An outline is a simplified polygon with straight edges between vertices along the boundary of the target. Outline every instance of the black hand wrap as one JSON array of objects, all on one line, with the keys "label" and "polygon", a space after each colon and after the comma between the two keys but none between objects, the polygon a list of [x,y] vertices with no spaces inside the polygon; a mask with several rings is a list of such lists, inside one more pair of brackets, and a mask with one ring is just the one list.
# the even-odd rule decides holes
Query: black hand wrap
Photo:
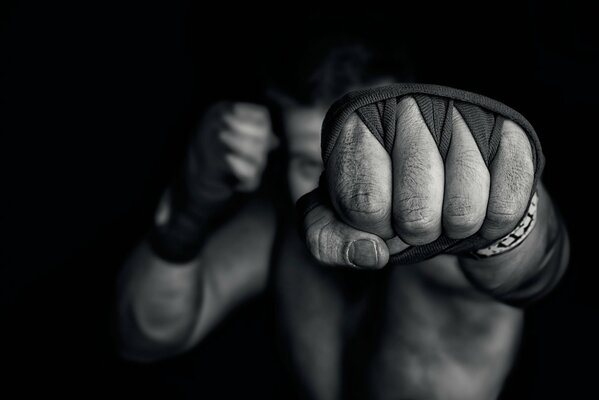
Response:
[{"label": "black hand wrap", "polygon": [[[385,149],[391,155],[396,133],[398,101],[404,96],[410,96],[414,98],[429,130],[433,136],[443,160],[446,158],[452,135],[453,108],[457,109],[464,119],[474,138],[487,166],[492,162],[499,146],[503,121],[508,118],[518,124],[527,134],[532,148],[533,164],[535,169],[534,182],[530,196],[531,200],[544,165],[544,158],[539,140],[532,126],[522,115],[501,103],[486,97],[472,93],[442,86],[419,84],[396,84],[388,86],[350,92],[332,105],[328,112],[323,124],[321,144],[323,161],[326,169],[328,160],[348,117],[355,112]],[[492,243],[477,233],[467,238],[458,240],[441,235],[435,242],[421,246],[414,246],[391,256],[389,264],[409,264],[433,257],[441,253],[452,254],[463,253],[488,246]],[[318,188],[298,201],[300,217],[304,216],[320,202],[327,201],[328,191],[323,174]]]},{"label": "black hand wrap", "polygon": [[[210,234],[227,218],[234,214],[242,200],[242,195],[223,194],[223,188],[209,188],[204,184],[202,194],[193,196],[189,188],[190,183],[178,180],[170,189],[171,198],[170,215],[166,223],[155,226],[148,236],[148,241],[154,253],[163,259],[172,263],[186,263],[194,259],[199,253]],[[195,186],[201,186],[198,181]]]}]

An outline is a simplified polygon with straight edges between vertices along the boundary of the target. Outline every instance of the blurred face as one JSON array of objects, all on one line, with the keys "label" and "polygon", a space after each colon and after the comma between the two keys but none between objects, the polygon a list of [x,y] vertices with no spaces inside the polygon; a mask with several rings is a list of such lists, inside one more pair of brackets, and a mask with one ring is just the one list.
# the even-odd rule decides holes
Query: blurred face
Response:
[{"label": "blurred face", "polygon": [[[301,106],[290,97],[283,95],[284,102],[286,106],[283,115],[284,128],[286,132],[289,149],[288,182],[291,196],[294,202],[304,195],[317,187],[320,175],[323,169],[320,144],[322,123],[329,107],[320,102],[312,106]],[[373,79],[368,85],[360,85],[348,87],[347,91],[390,84],[394,81],[389,77],[384,76]]]},{"label": "blurred face", "polygon": [[287,137],[289,149],[288,182],[291,196],[295,203],[301,196],[317,187],[319,179],[323,166],[320,147],[321,128],[326,112],[326,108],[317,106],[310,107],[294,106],[287,109],[283,114],[283,121]]}]

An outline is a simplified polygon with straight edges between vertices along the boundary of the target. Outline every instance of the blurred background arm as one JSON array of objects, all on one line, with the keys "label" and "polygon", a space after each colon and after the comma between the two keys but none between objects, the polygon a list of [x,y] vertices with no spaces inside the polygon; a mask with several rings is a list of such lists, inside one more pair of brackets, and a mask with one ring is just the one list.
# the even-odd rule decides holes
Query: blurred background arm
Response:
[{"label": "blurred background arm", "polygon": [[189,262],[182,264],[169,262],[157,256],[152,250],[146,240],[142,241],[131,254],[124,267],[119,280],[118,318],[120,353],[125,358],[138,361],[151,361],[165,358],[187,350],[199,341],[235,306],[264,290],[267,281],[270,251],[274,234],[274,213],[267,203],[254,200],[239,211],[235,218],[220,228],[210,237],[200,255]]}]

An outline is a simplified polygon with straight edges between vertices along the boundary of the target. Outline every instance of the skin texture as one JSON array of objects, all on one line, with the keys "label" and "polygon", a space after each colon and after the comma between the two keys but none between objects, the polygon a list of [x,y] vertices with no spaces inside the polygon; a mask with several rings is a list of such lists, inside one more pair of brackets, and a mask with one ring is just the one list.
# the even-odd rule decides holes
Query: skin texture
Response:
[{"label": "skin texture", "polygon": [[[271,265],[281,350],[302,399],[496,399],[517,350],[523,311],[500,302],[519,290],[520,285],[543,272],[541,260],[558,227],[548,194],[540,186],[538,225],[521,246],[506,254],[479,261],[443,255],[411,266],[387,267],[388,256],[412,244],[428,243],[443,229],[458,238],[481,226],[489,237],[499,237],[513,229],[526,207],[522,192],[530,189],[530,150],[517,125],[507,123],[497,157],[489,169],[482,168],[470,134],[457,113],[454,123],[455,133],[446,164],[441,163],[412,99],[400,103],[400,137],[390,157],[356,117],[350,118],[330,159],[326,172],[333,207],[317,206],[303,220],[303,239],[293,226],[282,232],[279,248],[272,252],[276,225],[272,206],[264,199],[255,199],[213,233],[197,259],[185,265],[171,264],[155,256],[143,242],[132,254],[125,267],[120,281],[119,318],[122,355],[131,359],[149,361],[170,357],[193,346],[234,307],[264,289]],[[290,155],[288,174],[289,191],[294,199],[316,187],[323,167],[320,156],[320,128],[325,111],[322,107],[291,107],[283,115]],[[213,147],[226,149],[219,156],[225,167],[212,177],[222,186],[232,181],[218,178],[231,173],[245,183],[229,188],[232,192],[251,188],[269,149],[270,129],[243,128],[227,120],[209,126],[234,128],[245,138],[262,131],[260,150],[249,175],[230,159],[253,159],[224,134],[202,138],[219,141]],[[255,119],[244,116],[245,124]]]},{"label": "skin texture", "polygon": [[391,156],[393,163],[392,178],[393,197],[392,201],[393,213],[392,218],[394,229],[405,242],[412,245],[422,245],[433,241],[439,237],[442,231],[441,218],[442,214],[444,181],[443,162],[433,139],[420,114],[415,101],[411,98],[403,98],[398,105],[397,134]]},{"label": "skin texture", "polygon": [[464,120],[454,107],[453,114],[453,132],[451,144],[448,151],[445,169],[446,182],[443,203],[443,227],[450,238],[462,239],[476,233],[482,226],[486,215],[491,178],[488,170],[474,140]]},{"label": "skin texture", "polygon": [[[522,319],[522,311],[501,304],[472,286],[462,271],[457,257],[443,256],[414,265],[384,269],[390,249],[402,249],[406,244],[402,239],[395,237],[393,215],[394,180],[390,157],[372,136],[363,134],[366,127],[355,117],[349,120],[340,141],[342,147],[334,150],[329,161],[334,167],[326,175],[335,182],[328,188],[336,209],[319,206],[308,214],[304,223],[307,244],[312,256],[332,268],[327,268],[315,262],[292,229],[288,232],[274,272],[281,336],[291,369],[306,398],[322,399],[361,398],[491,399],[496,397],[516,351]],[[347,248],[354,240],[367,240],[379,252],[375,262],[365,267],[351,261],[352,256],[365,263],[370,257],[356,255],[358,251],[368,252],[372,247]],[[287,130],[289,144],[317,137],[303,129]],[[442,224],[443,191],[436,195],[437,224]],[[439,157],[433,160],[437,164],[436,179],[442,184],[445,168]],[[417,130],[404,134],[403,141],[414,141]],[[305,146],[315,152],[307,157],[315,158],[321,153],[317,146]],[[317,186],[319,173],[315,173],[312,187]],[[400,157],[411,152],[401,152],[395,147]]]},{"label": "skin texture", "polygon": [[[491,240],[499,239],[513,229],[526,211],[534,177],[532,153],[527,137],[521,128],[511,121],[505,121],[502,130],[502,136],[496,156],[487,170],[473,137],[460,114],[455,109],[453,122],[455,134],[450,145],[446,162],[442,160],[435,143],[414,100],[405,96],[398,104],[397,135],[390,156],[355,114],[349,117],[330,158],[326,171],[329,194],[333,208],[317,207],[305,217],[306,239],[313,255],[324,264],[369,268],[382,268],[389,254],[388,246],[384,241],[396,237],[410,245],[423,245],[433,242],[445,230],[451,238],[463,238],[481,229],[482,235]],[[361,254],[352,253],[362,264],[354,262],[337,250],[339,242],[350,248],[359,248]],[[370,241],[373,246],[356,246],[363,241]]]}]

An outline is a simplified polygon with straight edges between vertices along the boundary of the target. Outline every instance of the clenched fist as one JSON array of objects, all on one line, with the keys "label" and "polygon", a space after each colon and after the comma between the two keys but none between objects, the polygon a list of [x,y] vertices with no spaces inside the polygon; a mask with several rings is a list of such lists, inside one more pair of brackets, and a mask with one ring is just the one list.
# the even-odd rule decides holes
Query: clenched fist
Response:
[{"label": "clenched fist", "polygon": [[259,186],[269,151],[276,145],[277,141],[271,129],[270,117],[266,108],[258,105],[246,103],[219,103],[210,108],[206,113],[194,134],[181,170],[169,190],[170,200],[163,202],[165,212],[158,214],[163,218],[157,218],[157,225],[149,237],[151,247],[158,256],[170,262],[184,263],[197,256],[205,240],[223,217],[229,215],[234,205],[234,193],[254,190]]},{"label": "clenched fist", "polygon": [[200,191],[199,195],[214,195],[215,191],[225,198],[235,191],[252,191],[258,187],[266,164],[269,151],[276,146],[277,140],[272,131],[270,116],[267,108],[260,105],[248,103],[218,103],[207,111],[197,129],[192,145],[189,149],[185,172],[188,185],[193,192],[195,187]]},{"label": "clenched fist", "polygon": [[[440,113],[434,104],[428,110],[426,102],[417,103],[414,96],[399,97],[396,103],[382,105],[373,112],[352,113],[345,118],[332,147],[323,144],[323,151],[329,151],[320,193],[328,200],[313,204],[304,215],[306,241],[312,254],[323,264],[367,268],[380,268],[388,263],[390,255],[411,248],[448,246],[476,237],[476,242],[489,244],[513,231],[528,209],[536,179],[538,156],[530,138],[520,125],[506,118],[495,125],[499,131],[484,139],[468,125],[476,127],[476,121],[467,124],[463,115],[453,102],[444,103],[451,109],[444,110],[447,120],[438,121],[445,126],[436,133],[429,128],[437,121],[426,123],[424,114]],[[394,137],[376,138],[373,131],[379,124],[386,123],[384,114],[379,121],[373,121],[385,107],[396,107],[392,114]],[[470,105],[466,104],[461,109],[468,113]],[[441,130],[452,133],[443,137]],[[483,118],[495,118],[482,113]],[[481,142],[487,147],[482,152]]]}]

